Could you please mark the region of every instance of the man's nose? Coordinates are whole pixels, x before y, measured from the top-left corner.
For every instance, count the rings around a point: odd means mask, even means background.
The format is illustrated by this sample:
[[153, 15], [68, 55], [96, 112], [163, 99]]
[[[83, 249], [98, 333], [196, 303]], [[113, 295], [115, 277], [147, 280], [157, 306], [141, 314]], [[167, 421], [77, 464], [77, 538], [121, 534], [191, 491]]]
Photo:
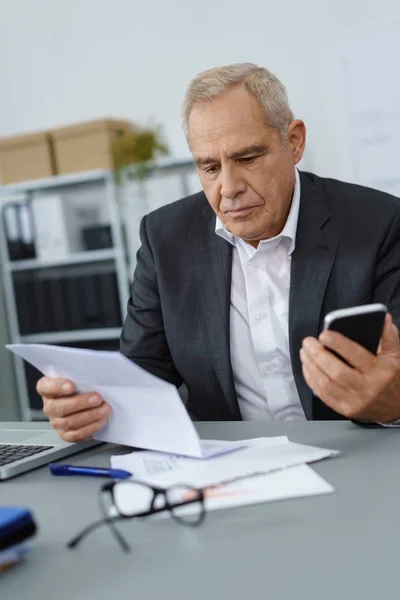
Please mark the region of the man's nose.
[[220, 192], [221, 196], [227, 198], [231, 199], [235, 199], [239, 194], [244, 192], [246, 187], [245, 183], [238, 170], [231, 166], [223, 166], [220, 172], [220, 178], [221, 188]]

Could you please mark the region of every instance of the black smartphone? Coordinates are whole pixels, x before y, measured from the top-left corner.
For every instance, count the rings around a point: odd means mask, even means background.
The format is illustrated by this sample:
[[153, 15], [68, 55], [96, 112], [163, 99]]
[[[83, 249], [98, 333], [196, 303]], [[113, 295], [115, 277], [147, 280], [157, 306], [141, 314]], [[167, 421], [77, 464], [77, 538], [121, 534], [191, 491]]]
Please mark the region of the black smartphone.
[[354, 341], [368, 350], [371, 354], [376, 354], [378, 349], [383, 330], [387, 307], [379, 303], [364, 305], [332, 311], [325, 316], [324, 323], [324, 330], [330, 330], [337, 331]]

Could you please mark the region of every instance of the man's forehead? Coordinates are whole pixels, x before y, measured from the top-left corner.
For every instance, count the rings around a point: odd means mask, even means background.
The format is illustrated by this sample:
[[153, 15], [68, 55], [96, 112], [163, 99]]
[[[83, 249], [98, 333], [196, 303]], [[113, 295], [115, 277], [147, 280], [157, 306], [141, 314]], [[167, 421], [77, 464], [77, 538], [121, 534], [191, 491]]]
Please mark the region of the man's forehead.
[[273, 135], [274, 131], [267, 124], [265, 120], [261, 122], [254, 121], [244, 118], [233, 118], [224, 121], [208, 119], [193, 119], [188, 131], [190, 147], [195, 157], [212, 152], [232, 152], [248, 145], [265, 144]]
[[233, 123], [228, 126], [223, 127], [216, 125], [213, 127], [197, 128], [189, 132], [189, 139], [191, 150], [195, 160], [198, 161], [207, 157], [217, 157], [223, 155], [231, 155], [246, 150], [247, 148], [264, 147], [269, 146], [272, 142], [275, 133], [273, 129], [267, 126], [263, 127], [257, 126], [253, 127], [245, 123]]
[[259, 130], [260, 127], [266, 130], [269, 128], [264, 114], [255, 114], [245, 110], [235, 110], [231, 109], [223, 110], [214, 109], [211, 102], [208, 109], [200, 108], [193, 108], [188, 120], [188, 132], [190, 140], [206, 140], [213, 141], [222, 137], [244, 134]]

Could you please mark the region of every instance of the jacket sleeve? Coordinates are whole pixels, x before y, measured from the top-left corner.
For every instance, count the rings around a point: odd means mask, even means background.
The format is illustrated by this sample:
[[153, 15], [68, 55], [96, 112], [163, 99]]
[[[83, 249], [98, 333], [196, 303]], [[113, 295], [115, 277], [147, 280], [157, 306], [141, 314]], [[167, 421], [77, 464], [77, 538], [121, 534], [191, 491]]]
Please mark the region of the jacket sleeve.
[[128, 303], [127, 316], [121, 333], [120, 348], [121, 353], [147, 371], [160, 378], [178, 387], [183, 383], [181, 378], [172, 360], [165, 333], [155, 262], [147, 233], [146, 223], [147, 216], [141, 220], [140, 231], [141, 246], [137, 254], [137, 262], [132, 287], [131, 296]]
[[385, 304], [390, 312], [397, 327], [400, 329], [400, 206], [395, 213], [394, 217], [383, 242], [378, 256], [375, 271], [375, 281], [373, 301]]
[[[400, 209], [398, 209], [391, 224], [381, 248], [378, 258], [375, 271], [375, 277], [374, 302], [379, 302], [386, 305], [397, 327], [400, 329]], [[394, 423], [385, 425], [369, 422], [362, 422], [354, 420], [353, 422], [359, 426], [371, 428], [376, 427], [400, 427], [400, 420]]]

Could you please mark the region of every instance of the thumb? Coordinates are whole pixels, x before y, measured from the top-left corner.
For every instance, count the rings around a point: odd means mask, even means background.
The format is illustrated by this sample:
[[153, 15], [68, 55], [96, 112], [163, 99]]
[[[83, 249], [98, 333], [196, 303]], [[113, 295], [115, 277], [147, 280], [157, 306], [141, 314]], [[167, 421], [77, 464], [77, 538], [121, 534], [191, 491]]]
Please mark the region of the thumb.
[[379, 347], [378, 354], [386, 353], [390, 353], [396, 351], [399, 345], [399, 332], [397, 328], [393, 322], [393, 320], [390, 314], [386, 314], [385, 320], [384, 327]]

